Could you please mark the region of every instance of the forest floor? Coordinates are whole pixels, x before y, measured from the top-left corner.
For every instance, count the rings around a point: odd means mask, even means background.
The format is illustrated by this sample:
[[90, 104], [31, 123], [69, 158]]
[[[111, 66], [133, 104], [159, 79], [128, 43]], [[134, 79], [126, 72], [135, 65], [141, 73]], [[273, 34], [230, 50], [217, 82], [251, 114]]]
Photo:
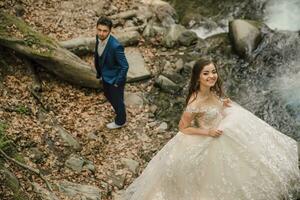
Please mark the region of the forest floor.
[[[41, 102], [36, 99], [29, 89], [33, 81], [32, 73], [26, 63], [9, 50], [3, 56], [8, 67], [3, 78], [0, 89], [1, 94], [0, 103], [0, 122], [6, 126], [5, 132], [12, 141], [18, 152], [22, 154], [23, 159], [28, 165], [41, 170], [47, 179], [54, 184], [65, 180], [86, 185], [94, 185], [100, 189], [103, 200], [113, 198], [113, 194], [127, 187], [141, 172], [152, 157], [175, 133], [171, 131], [162, 132], [157, 129], [160, 123], [153, 116], [153, 106], [145, 102], [143, 106], [137, 107], [127, 107], [128, 119], [126, 127], [116, 130], [108, 130], [104, 125], [114, 119], [113, 110], [100, 90], [80, 88], [60, 80], [53, 75], [42, 69], [37, 70], [42, 83]], [[134, 0], [115, 0], [102, 2], [102, 6], [94, 0], [89, 1], [81, 0], [75, 1], [67, 0], [63, 1], [57, 0], [21, 0], [23, 19], [34, 29], [60, 41], [75, 38], [81, 36], [95, 36], [95, 25], [97, 18], [97, 5], [108, 11], [112, 5], [119, 12], [130, 9], [134, 6]], [[75, 172], [64, 166], [64, 163], [70, 154], [75, 153], [68, 149], [62, 141], [57, 130], [44, 121], [57, 120], [58, 124], [78, 140], [82, 148], [77, 154], [92, 162], [95, 167], [94, 173], [86, 169], [80, 172]], [[12, 163], [7, 161], [6, 165], [19, 179], [22, 189], [33, 199], [37, 198], [32, 188], [31, 182], [36, 182], [46, 188], [41, 179], [37, 176], [32, 175]], [[151, 60], [155, 54], [156, 49], [150, 45], [146, 45], [142, 42], [137, 46], [147, 61], [148, 69], [154, 74], [156, 69]], [[151, 79], [140, 83], [131, 83], [126, 85], [126, 92], [141, 92], [146, 94], [154, 87]], [[121, 158], [128, 158], [136, 161], [141, 165], [136, 173], [132, 172], [122, 164]], [[8, 0], [4, 0], [0, 6], [12, 13], [16, 13], [16, 2]], [[4, 187], [0, 187], [1, 199], [12, 199], [12, 193]], [[32, 149], [37, 149], [42, 155], [42, 159], [38, 162], [34, 162]], [[40, 121], [40, 111], [43, 106], [49, 109], [46, 116], [46, 120]], [[93, 60], [92, 55], [82, 58], [92, 64]], [[62, 193], [54, 193], [61, 199], [68, 199]], [[116, 179], [122, 182], [118, 188], [114, 183]]]

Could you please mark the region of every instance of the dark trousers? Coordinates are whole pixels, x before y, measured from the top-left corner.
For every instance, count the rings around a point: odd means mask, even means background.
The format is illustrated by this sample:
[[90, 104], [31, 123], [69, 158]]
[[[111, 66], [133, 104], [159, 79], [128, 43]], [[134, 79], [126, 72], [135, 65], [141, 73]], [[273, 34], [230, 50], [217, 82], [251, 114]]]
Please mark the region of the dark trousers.
[[117, 87], [103, 81], [103, 88], [104, 94], [105, 96], [112, 106], [116, 114], [115, 121], [116, 124], [119, 125], [123, 125], [126, 121], [126, 111], [124, 101], [124, 92], [125, 84], [121, 85], [120, 85]]

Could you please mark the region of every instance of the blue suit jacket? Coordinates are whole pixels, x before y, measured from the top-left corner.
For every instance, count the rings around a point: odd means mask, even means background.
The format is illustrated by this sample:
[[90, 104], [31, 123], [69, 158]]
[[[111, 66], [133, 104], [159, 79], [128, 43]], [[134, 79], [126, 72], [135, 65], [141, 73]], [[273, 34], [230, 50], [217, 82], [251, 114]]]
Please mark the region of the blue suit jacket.
[[98, 52], [98, 46], [99, 42], [98, 40], [98, 36], [96, 36], [96, 43], [94, 56], [95, 66], [97, 73], [97, 78], [103, 77], [101, 78], [106, 82], [110, 84], [116, 84], [118, 85], [125, 84], [129, 65], [128, 64], [126, 57], [125, 58], [124, 48], [118, 41], [114, 36], [110, 35], [109, 39], [104, 50], [102, 55], [100, 59]]

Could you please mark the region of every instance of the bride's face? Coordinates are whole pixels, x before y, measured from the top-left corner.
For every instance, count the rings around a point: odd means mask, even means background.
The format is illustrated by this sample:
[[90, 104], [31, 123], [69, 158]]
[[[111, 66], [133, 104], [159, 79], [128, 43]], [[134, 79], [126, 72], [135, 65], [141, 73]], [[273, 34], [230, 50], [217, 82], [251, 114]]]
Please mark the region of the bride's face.
[[202, 71], [201, 71], [199, 79], [200, 85], [202, 87], [209, 87], [209, 88], [214, 86], [217, 81], [218, 77], [217, 71], [213, 63], [212, 63], [203, 67]]

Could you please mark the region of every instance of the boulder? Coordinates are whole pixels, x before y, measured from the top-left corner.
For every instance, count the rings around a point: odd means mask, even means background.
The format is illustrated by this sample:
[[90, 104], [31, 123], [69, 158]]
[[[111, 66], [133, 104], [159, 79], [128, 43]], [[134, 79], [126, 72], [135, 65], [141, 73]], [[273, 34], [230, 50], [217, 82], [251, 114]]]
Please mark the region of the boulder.
[[181, 25], [176, 24], [172, 25], [169, 29], [167, 35], [163, 38], [163, 42], [162, 40], [164, 46], [168, 48], [171, 48], [175, 46], [176, 45], [181, 34], [186, 31], [185, 27], [184, 27]]
[[229, 34], [232, 40], [234, 48], [239, 55], [246, 58], [250, 55], [251, 55], [252, 51], [256, 49], [262, 38], [262, 36], [260, 30], [250, 21], [243, 20], [237, 19], [239, 20], [234, 20], [230, 22], [229, 23]]
[[198, 38], [197, 34], [195, 32], [187, 30], [187, 31], [182, 32], [178, 39], [179, 44], [183, 45], [184, 46], [189, 46], [197, 42]]

